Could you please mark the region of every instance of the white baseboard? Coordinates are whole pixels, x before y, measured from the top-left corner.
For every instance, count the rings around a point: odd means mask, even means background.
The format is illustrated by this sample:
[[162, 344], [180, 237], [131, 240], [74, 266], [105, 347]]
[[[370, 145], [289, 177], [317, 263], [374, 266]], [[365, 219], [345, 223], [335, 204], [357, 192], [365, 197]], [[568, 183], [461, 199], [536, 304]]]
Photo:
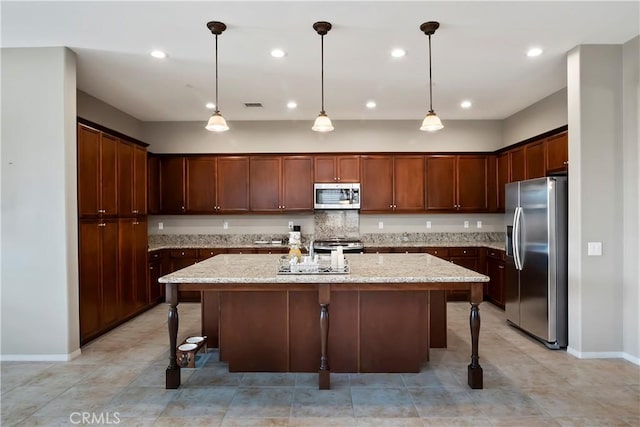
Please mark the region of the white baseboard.
[[573, 356], [580, 359], [598, 359], [615, 358], [619, 358], [624, 359], [636, 365], [640, 365], [640, 358], [633, 356], [628, 353], [624, 352], [581, 352], [570, 347], [567, 347], [567, 352]]
[[68, 354], [6, 354], [0, 355], [0, 361], [5, 362], [64, 362], [72, 360], [81, 355], [81, 351], [82, 350], [78, 349], [73, 352]]

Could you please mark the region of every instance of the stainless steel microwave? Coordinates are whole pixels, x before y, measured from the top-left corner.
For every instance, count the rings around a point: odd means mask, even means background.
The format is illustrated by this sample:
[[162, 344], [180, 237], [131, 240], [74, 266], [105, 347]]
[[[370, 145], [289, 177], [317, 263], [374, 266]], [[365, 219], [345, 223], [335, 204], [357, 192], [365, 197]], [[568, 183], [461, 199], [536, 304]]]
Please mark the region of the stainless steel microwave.
[[360, 209], [360, 183], [314, 183], [314, 209]]

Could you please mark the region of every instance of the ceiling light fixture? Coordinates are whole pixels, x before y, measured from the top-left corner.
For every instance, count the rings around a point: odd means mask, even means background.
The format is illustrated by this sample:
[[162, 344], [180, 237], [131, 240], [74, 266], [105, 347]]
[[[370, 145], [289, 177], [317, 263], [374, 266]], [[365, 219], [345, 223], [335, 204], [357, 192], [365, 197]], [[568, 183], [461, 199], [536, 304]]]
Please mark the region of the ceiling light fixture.
[[538, 47], [536, 47], [529, 49], [527, 52], [527, 56], [530, 57], [536, 57], [541, 55], [543, 51], [542, 50], [542, 49]]
[[469, 100], [465, 100], [460, 103], [461, 108], [467, 109], [471, 107], [472, 106], [472, 102]]
[[215, 109], [216, 107], [215, 103], [209, 102], [204, 106], [208, 109]]
[[321, 37], [321, 110], [313, 125], [312, 130], [319, 132], [329, 132], [335, 130], [330, 119], [326, 114], [324, 107], [324, 56], [323, 43], [324, 37], [333, 26], [328, 22], [322, 21], [318, 21], [313, 24], [313, 28]]
[[402, 49], [398, 48], [391, 50], [391, 56], [395, 58], [398, 58], [403, 57], [406, 55], [406, 51]]
[[270, 54], [271, 54], [272, 57], [277, 58], [281, 58], [285, 56], [286, 56], [286, 52], [285, 52], [281, 49], [273, 49]]
[[205, 129], [215, 132], [222, 132], [230, 129], [221, 113], [220, 115], [218, 97], [218, 36], [226, 29], [226, 25], [224, 23], [217, 21], [211, 21], [206, 24], [209, 29], [215, 36], [215, 110], [213, 114], [209, 119]]
[[366, 107], [369, 109], [374, 109], [377, 105], [375, 101], [369, 101], [366, 103]]
[[289, 101], [287, 104], [287, 108], [289, 109], [293, 109], [297, 108], [297, 103], [294, 101]]
[[424, 32], [428, 36], [429, 44], [429, 99], [430, 103], [429, 110], [421, 125], [420, 130], [427, 131], [436, 131], [441, 129], [444, 127], [440, 119], [432, 108], [432, 81], [431, 58], [431, 37], [439, 27], [439, 23], [435, 21], [429, 21], [424, 23], [420, 26], [420, 30]]
[[160, 50], [154, 50], [150, 52], [150, 56], [151, 56], [158, 59], [163, 59], [167, 57], [167, 54], [164, 52]]

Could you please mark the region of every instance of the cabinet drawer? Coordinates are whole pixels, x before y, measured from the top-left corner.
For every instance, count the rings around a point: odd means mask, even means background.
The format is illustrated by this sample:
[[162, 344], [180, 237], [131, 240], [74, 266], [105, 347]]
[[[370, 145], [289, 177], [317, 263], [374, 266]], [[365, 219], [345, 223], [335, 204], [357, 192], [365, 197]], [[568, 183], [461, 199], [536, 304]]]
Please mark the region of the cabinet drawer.
[[449, 250], [449, 256], [456, 257], [477, 257], [479, 254], [479, 249], [474, 247], [473, 248], [469, 247], [450, 247]]
[[155, 251], [149, 252], [149, 262], [159, 260], [163, 259], [162, 258], [162, 252], [161, 250], [157, 250]]
[[196, 249], [172, 249], [170, 252], [170, 257], [173, 258], [197, 258], [197, 254], [198, 250]]
[[203, 260], [214, 256], [222, 253], [226, 253], [226, 249], [224, 248], [200, 248], [202, 249], [198, 249], [198, 259]]
[[502, 261], [506, 260], [505, 259], [505, 252], [501, 250], [491, 249], [487, 249], [487, 257], [489, 258], [496, 259]]
[[423, 247], [423, 252], [427, 253], [434, 256], [442, 258], [445, 258], [449, 256], [449, 249], [445, 247], [425, 247], [424, 249]]

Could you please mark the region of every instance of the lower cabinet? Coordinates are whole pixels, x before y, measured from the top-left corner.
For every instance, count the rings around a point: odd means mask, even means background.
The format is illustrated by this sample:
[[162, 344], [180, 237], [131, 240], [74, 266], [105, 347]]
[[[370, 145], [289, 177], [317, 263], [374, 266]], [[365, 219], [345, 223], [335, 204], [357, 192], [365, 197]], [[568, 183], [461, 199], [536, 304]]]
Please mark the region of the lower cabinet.
[[[168, 273], [171, 273], [194, 264], [198, 262], [198, 249], [171, 249], [169, 255], [170, 269]], [[197, 291], [178, 291], [178, 302], [201, 302], [201, 292]]]
[[485, 299], [504, 309], [505, 305], [505, 252], [501, 250], [487, 249], [486, 260], [486, 274], [490, 277], [490, 281], [486, 288], [485, 295]]
[[165, 301], [165, 289], [164, 285], [159, 283], [158, 280], [163, 275], [168, 273], [168, 267], [165, 255], [165, 251], [161, 250], [157, 250], [149, 253], [148, 258], [148, 286], [149, 302], [152, 304], [160, 303]]
[[[474, 247], [450, 247], [448, 251], [449, 255], [448, 259], [453, 263], [471, 270], [482, 273], [485, 268], [480, 269], [480, 248]], [[468, 290], [457, 290], [455, 291], [447, 291], [447, 301], [469, 301], [470, 296]]]

